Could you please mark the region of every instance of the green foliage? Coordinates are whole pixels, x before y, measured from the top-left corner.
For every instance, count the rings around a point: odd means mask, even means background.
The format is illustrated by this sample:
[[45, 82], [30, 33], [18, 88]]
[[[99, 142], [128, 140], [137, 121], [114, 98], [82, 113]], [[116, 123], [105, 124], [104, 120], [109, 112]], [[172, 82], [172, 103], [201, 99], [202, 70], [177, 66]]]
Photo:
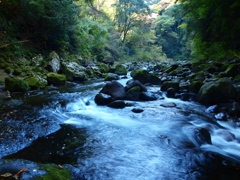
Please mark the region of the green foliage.
[[163, 50], [166, 54], [168, 58], [175, 58], [175, 59], [180, 57], [183, 58], [187, 58], [190, 56], [190, 52], [189, 43], [187, 37], [186, 24], [183, 20], [183, 16], [181, 12], [179, 11], [178, 10], [178, 5], [173, 5], [165, 10], [161, 15], [157, 17], [154, 28], [156, 33], [157, 39], [156, 41], [159, 46], [162, 46]]
[[62, 50], [66, 50], [71, 51], [75, 49], [74, 35], [73, 28], [77, 23], [76, 19], [77, 15], [77, 10], [72, 0], [51, 0], [53, 1], [45, 0], [5, 0], [0, 2], [0, 45], [5, 47], [0, 48], [0, 52], [4, 52], [6, 55], [18, 55], [34, 53], [41, 52], [56, 50], [58, 51]]
[[142, 25], [146, 25], [147, 24], [143, 24], [144, 20], [144, 17], [149, 14], [150, 10], [147, 4], [145, 4], [143, 0], [119, 0], [117, 4], [115, 4], [116, 8], [116, 14], [115, 16], [117, 28], [120, 33], [121, 33], [120, 37], [121, 37], [123, 42], [125, 42], [127, 35], [132, 28]]
[[64, 168], [59, 168], [58, 166], [54, 165], [44, 165], [42, 169], [48, 172], [46, 173], [48, 174], [44, 174], [44, 175], [40, 177], [36, 177], [31, 180], [72, 180], [72, 178], [70, 176], [69, 170]]
[[227, 0], [229, 1], [221, 0], [201, 0], [197, 1], [187, 0], [181, 0], [182, 4], [181, 5], [182, 10], [185, 12], [185, 17], [187, 21], [187, 27], [189, 32], [192, 32], [193, 45], [194, 49], [193, 54], [197, 57], [201, 59], [222, 59], [231, 56], [238, 56], [240, 47], [240, 36], [239, 32], [240, 28], [239, 24], [240, 20], [240, 16], [238, 12], [240, 7], [240, 2], [237, 0]]

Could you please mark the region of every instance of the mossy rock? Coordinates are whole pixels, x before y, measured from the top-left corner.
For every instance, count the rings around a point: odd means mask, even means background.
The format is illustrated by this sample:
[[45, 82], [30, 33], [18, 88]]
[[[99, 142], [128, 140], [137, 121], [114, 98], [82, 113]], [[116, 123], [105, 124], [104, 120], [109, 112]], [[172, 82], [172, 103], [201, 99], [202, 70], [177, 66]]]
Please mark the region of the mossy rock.
[[172, 64], [165, 72], [165, 73], [169, 73], [173, 71], [179, 67], [179, 65], [177, 64]]
[[104, 80], [107, 81], [118, 80], [119, 78], [120, 77], [116, 74], [112, 73], [106, 73], [104, 77]]
[[199, 80], [204, 81], [205, 79], [205, 74], [202, 72], [197, 72], [195, 78], [194, 78], [197, 82]]
[[48, 73], [47, 76], [47, 80], [49, 84], [58, 85], [64, 85], [66, 82], [66, 76], [61, 74], [53, 73]]
[[30, 89], [30, 88], [27, 82], [23, 80], [16, 77], [12, 78], [10, 77], [6, 77], [5, 80], [5, 89], [10, 91], [13, 92], [24, 92]]
[[237, 65], [239, 64], [230, 64], [226, 70], [225, 73], [226, 71], [227, 77], [232, 77], [236, 75], [238, 71], [239, 66]]
[[203, 84], [203, 81], [199, 80], [198, 81], [194, 81], [190, 84], [189, 89], [191, 92], [198, 94], [199, 91]]
[[41, 88], [45, 87], [48, 83], [47, 84], [47, 80], [44, 79], [39, 76], [31, 76], [33, 77], [29, 77], [25, 79], [24, 79], [29, 85], [30, 87], [37, 88]]
[[146, 83], [150, 83], [156, 85], [160, 85], [161, 81], [156, 75], [152, 74], [150, 74], [147, 70], [141, 69], [136, 69], [132, 71], [130, 75], [131, 75], [134, 80], [137, 80], [144, 84]]
[[142, 89], [138, 86], [135, 86], [133, 87], [126, 92], [126, 96], [125, 96], [127, 100], [138, 101], [140, 96], [141, 90]]
[[5, 66], [5, 72], [9, 74], [14, 72], [14, 70], [13, 66], [9, 65], [8, 64], [6, 68]]
[[40, 177], [37, 177], [31, 179], [33, 180], [72, 180], [72, 178], [71, 178], [69, 170], [65, 168], [60, 168], [59, 166], [52, 164], [48, 164], [50, 165], [44, 165], [41, 169], [45, 171], [48, 172]]
[[22, 72], [22, 70], [18, 67], [16, 68], [14, 68], [13, 74], [17, 76], [21, 74]]
[[99, 63], [99, 65], [98, 66], [101, 73], [108, 73], [110, 69], [108, 65], [104, 63]]
[[116, 65], [115, 69], [115, 73], [118, 75], [127, 75], [127, 69], [125, 65], [119, 64], [117, 65]]
[[167, 91], [169, 88], [173, 88], [175, 91], [176, 92], [179, 90], [180, 84], [179, 82], [171, 81], [165, 81], [161, 86], [161, 91]]
[[198, 96], [199, 102], [205, 105], [212, 105], [220, 103], [227, 103], [231, 101], [236, 99], [237, 92], [235, 87], [234, 87], [232, 82], [228, 79], [227, 78], [223, 78], [216, 81], [213, 81], [205, 83], [200, 89]]
[[168, 75], [175, 76], [180, 72], [181, 72], [182, 69], [180, 68], [176, 68], [176, 69], [168, 73], [170, 74]]

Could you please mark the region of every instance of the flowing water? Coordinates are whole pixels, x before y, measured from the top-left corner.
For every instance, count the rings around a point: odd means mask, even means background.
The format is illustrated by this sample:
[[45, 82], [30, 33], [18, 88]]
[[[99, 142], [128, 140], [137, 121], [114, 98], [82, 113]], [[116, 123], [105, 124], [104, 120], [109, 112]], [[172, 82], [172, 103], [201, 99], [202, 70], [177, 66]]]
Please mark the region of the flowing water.
[[[46, 123], [50, 121], [56, 122], [60, 125], [57, 132], [37, 138], [31, 145], [20, 152], [15, 154], [13, 157], [27, 159], [38, 162], [51, 162], [64, 164], [71, 169], [73, 178], [75, 179], [104, 180], [144, 180], [187, 179], [236, 179], [240, 178], [239, 172], [236, 168], [240, 162], [239, 144], [240, 136], [239, 128], [230, 123], [216, 121], [209, 115], [205, 113], [205, 107], [195, 102], [187, 102], [176, 99], [165, 98], [149, 102], [134, 102], [134, 106], [121, 109], [116, 109], [104, 106], [97, 106], [94, 102], [94, 97], [104, 85], [104, 82], [99, 81], [86, 84], [75, 84], [71, 87], [62, 90], [58, 92], [46, 93], [34, 95], [28, 98], [27, 103], [31, 105], [31, 102], [40, 101], [41, 106], [37, 108], [39, 116], [36, 120]], [[199, 138], [196, 134], [198, 128], [207, 129], [211, 135], [211, 144], [206, 143]], [[173, 102], [178, 106], [170, 108], [160, 106], [161, 103]], [[148, 87], [148, 91], [159, 93], [159, 87]], [[132, 113], [134, 107], [145, 109], [142, 113]], [[119, 80], [124, 86], [127, 80]], [[54, 153], [54, 156], [42, 158]], [[70, 143], [73, 147], [69, 148]], [[31, 157], [31, 153], [35, 155]]]

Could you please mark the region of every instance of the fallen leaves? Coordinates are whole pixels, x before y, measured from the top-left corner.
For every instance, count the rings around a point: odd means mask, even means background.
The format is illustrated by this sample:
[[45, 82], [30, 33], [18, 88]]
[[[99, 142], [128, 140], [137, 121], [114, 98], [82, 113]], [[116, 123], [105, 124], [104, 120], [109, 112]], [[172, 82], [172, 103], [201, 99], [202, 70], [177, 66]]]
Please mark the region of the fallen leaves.
[[0, 174], [0, 177], [6, 178], [10, 178], [10, 177], [16, 180], [18, 180], [20, 175], [21, 175], [21, 173], [26, 171], [29, 169], [26, 168], [24, 168], [22, 169], [15, 174], [13, 174], [8, 172], [4, 174]]

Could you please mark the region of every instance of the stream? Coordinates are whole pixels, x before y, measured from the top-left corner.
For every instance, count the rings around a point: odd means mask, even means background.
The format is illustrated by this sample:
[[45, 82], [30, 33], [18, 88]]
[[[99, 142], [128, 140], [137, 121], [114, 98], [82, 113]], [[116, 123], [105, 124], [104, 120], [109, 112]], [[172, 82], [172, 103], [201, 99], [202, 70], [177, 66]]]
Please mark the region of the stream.
[[[240, 179], [239, 165], [240, 161], [240, 128], [229, 122], [216, 121], [211, 115], [205, 112], [206, 107], [195, 102], [190, 102], [164, 97], [154, 101], [142, 102], [132, 102], [133, 106], [118, 109], [96, 105], [94, 101], [95, 96], [106, 83], [98, 79], [98, 81], [90, 81], [84, 84], [72, 83], [66, 87], [51, 91], [33, 92], [22, 100], [18, 104], [12, 112], [1, 124], [2, 131], [0, 141], [0, 147], [1, 158], [8, 159], [22, 159], [40, 163], [56, 163], [70, 169], [73, 179], [79, 180], [83, 179], [92, 180], [176, 180], [213, 179]], [[159, 87], [147, 87], [149, 92], [155, 92], [161, 94]], [[174, 102], [177, 107], [164, 107], [159, 104]], [[132, 112], [132, 108], [140, 108], [144, 110], [141, 114]], [[122, 79], [118, 81], [124, 85], [128, 79]], [[209, 131], [211, 139], [206, 139]], [[17, 94], [16, 98], [21, 99]]]

